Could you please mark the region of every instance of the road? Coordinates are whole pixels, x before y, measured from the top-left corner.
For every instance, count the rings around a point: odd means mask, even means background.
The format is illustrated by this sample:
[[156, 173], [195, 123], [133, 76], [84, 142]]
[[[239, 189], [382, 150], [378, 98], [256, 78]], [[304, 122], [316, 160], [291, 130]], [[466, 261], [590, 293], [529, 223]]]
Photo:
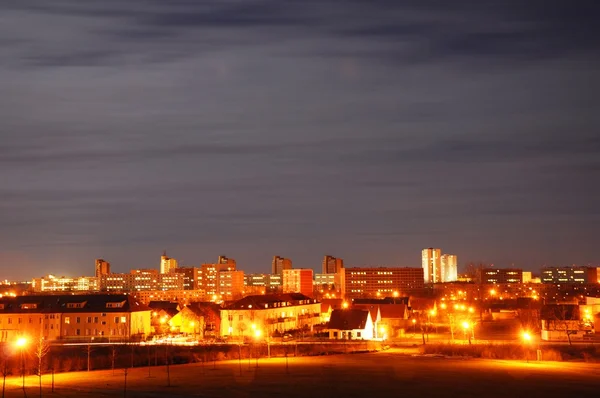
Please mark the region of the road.
[[[287, 372], [285, 358], [260, 359], [256, 368], [256, 361], [242, 361], [240, 370], [239, 361], [227, 361], [214, 363], [169, 366], [171, 387], [167, 386], [166, 367], [151, 368], [148, 379], [148, 368], [137, 368], [128, 371], [126, 397], [133, 397], [272, 397], [353, 397], [362, 398], [371, 396], [450, 397], [494, 397], [581, 396], [595, 396], [600, 386], [600, 365], [572, 363], [528, 363], [520, 361], [503, 361], [472, 359], [452, 359], [408, 356], [401, 350], [391, 350], [378, 353], [289, 358]], [[118, 369], [113, 376], [112, 371], [76, 372], [55, 375], [57, 397], [104, 397], [125, 396], [124, 372]], [[22, 397], [21, 378], [8, 377], [6, 397]], [[39, 396], [36, 376], [26, 377], [27, 396]], [[50, 396], [50, 376], [43, 376], [44, 396]]]

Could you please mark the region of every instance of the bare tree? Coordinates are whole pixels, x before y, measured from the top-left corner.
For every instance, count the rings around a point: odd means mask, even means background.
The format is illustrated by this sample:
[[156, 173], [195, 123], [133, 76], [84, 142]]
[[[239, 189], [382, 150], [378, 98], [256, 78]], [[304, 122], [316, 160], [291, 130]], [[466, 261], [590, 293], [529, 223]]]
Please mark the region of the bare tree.
[[561, 304], [549, 306], [548, 305], [545, 316], [546, 330], [565, 331], [569, 344], [572, 346], [571, 335], [576, 334], [579, 328], [579, 320], [578, 307], [576, 306]]
[[50, 345], [44, 337], [40, 335], [38, 339], [34, 348], [34, 354], [37, 359], [37, 373], [39, 380], [39, 394], [42, 398], [42, 385], [43, 363], [44, 359], [48, 353], [50, 349]]
[[6, 375], [7, 376], [9, 372], [8, 363], [8, 358], [6, 352], [6, 343], [2, 343], [1, 345], [2, 345], [0, 352], [1, 355], [0, 360], [0, 369], [2, 373], [3, 378], [2, 397], [3, 398], [5, 397]]
[[116, 358], [118, 353], [117, 348], [115, 345], [112, 345], [111, 348], [111, 367], [113, 375], [114, 375], [115, 363]]

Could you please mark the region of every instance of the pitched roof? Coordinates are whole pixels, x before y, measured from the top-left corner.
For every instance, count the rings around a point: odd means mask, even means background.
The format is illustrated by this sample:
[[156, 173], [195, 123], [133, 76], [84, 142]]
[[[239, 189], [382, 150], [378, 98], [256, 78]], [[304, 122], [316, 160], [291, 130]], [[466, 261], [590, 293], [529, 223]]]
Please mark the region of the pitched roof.
[[273, 308], [275, 304], [282, 303], [282, 307], [287, 306], [318, 303], [317, 301], [309, 297], [299, 293], [288, 293], [284, 294], [253, 295], [243, 298], [230, 304], [225, 308], [230, 309], [258, 309]]
[[126, 294], [99, 294], [77, 295], [67, 294], [69, 295], [37, 295], [10, 297], [6, 297], [0, 298], [0, 313], [70, 313], [103, 312], [107, 313], [114, 312], [127, 312], [148, 311], [152, 310], [134, 297]]
[[337, 309], [332, 312], [329, 324], [329, 329], [346, 330], [364, 329], [369, 318], [369, 311], [360, 309], [343, 309], [341, 310]]

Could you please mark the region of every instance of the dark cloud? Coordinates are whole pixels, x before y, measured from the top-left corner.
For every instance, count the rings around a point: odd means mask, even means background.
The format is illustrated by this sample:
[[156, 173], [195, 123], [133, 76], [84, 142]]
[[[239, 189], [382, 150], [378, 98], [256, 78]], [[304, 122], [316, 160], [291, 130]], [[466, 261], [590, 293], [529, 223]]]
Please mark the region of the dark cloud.
[[0, 246], [0, 262], [15, 264], [2, 278], [16, 278], [48, 273], [90, 274], [93, 257], [106, 257], [121, 271], [134, 266], [155, 266], [163, 249], [186, 264], [198, 264], [225, 254], [238, 259], [246, 271], [266, 271], [274, 253], [293, 257], [295, 265], [318, 268], [321, 255], [328, 252], [345, 258], [348, 264], [418, 265], [420, 248], [434, 246], [459, 255], [461, 263], [472, 260], [518, 265], [535, 270], [540, 264], [597, 263], [596, 234], [600, 144], [597, 87], [599, 27], [597, 2], [537, 1], [484, 2], [461, 0], [452, 2], [392, 1], [128, 1], [25, 0], [0, 3]]

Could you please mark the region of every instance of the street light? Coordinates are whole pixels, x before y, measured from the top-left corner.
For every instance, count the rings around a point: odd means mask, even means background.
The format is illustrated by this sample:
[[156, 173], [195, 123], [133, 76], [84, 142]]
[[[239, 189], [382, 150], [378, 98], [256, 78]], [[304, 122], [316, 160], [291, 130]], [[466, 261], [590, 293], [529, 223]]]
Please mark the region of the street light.
[[467, 332], [471, 326], [469, 322], [467, 321], [463, 321], [462, 325], [465, 333], [465, 336], [468, 336], [468, 341], [470, 345], [471, 343], [471, 334]]
[[[522, 338], [524, 341], [524, 342], [526, 345], [530, 343], [532, 339], [532, 338], [531, 334], [527, 331], [524, 331], [522, 334]], [[526, 359], [528, 363], [529, 361], [529, 356], [527, 352], [526, 354]]]
[[346, 309], [347, 309], [349, 305], [348, 303], [344, 301], [342, 305], [343, 308]]
[[20, 351], [21, 355], [22, 369], [21, 368], [22, 374], [22, 388], [24, 392], [25, 390], [25, 368], [24, 351], [25, 347], [27, 344], [27, 340], [25, 337], [21, 337], [17, 339], [16, 344], [17, 347]]
[[416, 333], [416, 319], [414, 318], [412, 319], [413, 327], [413, 333]]

